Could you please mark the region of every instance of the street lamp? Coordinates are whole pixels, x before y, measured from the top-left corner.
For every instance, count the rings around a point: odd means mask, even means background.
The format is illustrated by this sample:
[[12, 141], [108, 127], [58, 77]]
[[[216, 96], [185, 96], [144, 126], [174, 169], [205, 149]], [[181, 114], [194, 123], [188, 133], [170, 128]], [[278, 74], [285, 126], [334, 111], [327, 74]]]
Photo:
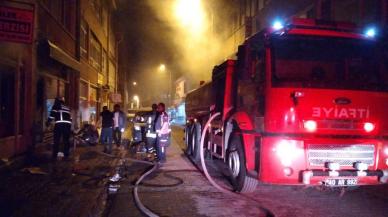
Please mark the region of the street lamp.
[[[170, 70], [168, 70], [169, 76], [169, 83], [168, 92], [169, 102], [169, 106], [171, 106], [172, 102], [171, 96], [172, 92], [171, 88], [172, 84], [172, 71]], [[166, 71], [166, 66], [164, 64], [160, 64], [159, 69], [159, 71], [164, 72]]]
[[160, 64], [159, 69], [162, 73], [163, 72], [166, 70], [166, 66], [164, 64]]
[[134, 94], [133, 100], [136, 101], [136, 108], [139, 109], [140, 107], [140, 101], [139, 96], [135, 95]]
[[181, 25], [189, 30], [192, 34], [195, 34], [202, 33], [204, 29], [205, 18], [205, 14], [203, 8], [201, 0], [177, 0], [175, 4], [175, 16], [178, 21]]

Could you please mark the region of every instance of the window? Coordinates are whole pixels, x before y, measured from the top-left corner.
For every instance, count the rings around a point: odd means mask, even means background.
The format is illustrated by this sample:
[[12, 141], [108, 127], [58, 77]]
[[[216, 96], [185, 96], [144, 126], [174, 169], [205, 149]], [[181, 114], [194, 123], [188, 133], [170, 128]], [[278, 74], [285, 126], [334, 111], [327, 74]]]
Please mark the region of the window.
[[75, 1], [63, 0], [42, 0], [43, 5], [45, 5], [47, 9], [48, 9], [50, 13], [58, 22], [62, 24], [64, 28], [72, 34], [74, 35], [75, 33], [75, 5]]
[[92, 66], [100, 72], [101, 70], [102, 49], [101, 43], [98, 40], [96, 36], [92, 33], [90, 39], [90, 62]]
[[331, 38], [290, 36], [288, 37], [277, 37], [272, 40], [272, 44], [274, 48], [273, 71], [273, 85], [277, 87], [300, 87], [317, 88], [338, 89], [357, 90], [380, 91], [388, 91], [388, 79], [387, 74], [377, 54], [377, 46], [375, 42], [355, 39]]
[[81, 57], [85, 58], [86, 60], [88, 57], [88, 24], [84, 21], [86, 20], [81, 20], [80, 40], [80, 49]]

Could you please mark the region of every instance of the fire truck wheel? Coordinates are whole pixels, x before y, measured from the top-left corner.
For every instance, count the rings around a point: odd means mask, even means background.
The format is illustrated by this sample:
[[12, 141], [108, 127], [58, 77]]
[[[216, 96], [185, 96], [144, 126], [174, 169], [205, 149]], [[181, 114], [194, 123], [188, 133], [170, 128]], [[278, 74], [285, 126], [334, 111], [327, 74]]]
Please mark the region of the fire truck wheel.
[[191, 155], [192, 153], [192, 141], [191, 126], [186, 126], [185, 129], [185, 139], [186, 151], [185, 149], [186, 154]]
[[257, 184], [257, 180], [248, 176], [245, 165], [245, 156], [243, 148], [241, 144], [241, 139], [237, 136], [233, 136], [229, 147], [227, 153], [227, 162], [231, 173], [232, 183], [234, 191], [245, 193], [253, 192], [256, 188]]

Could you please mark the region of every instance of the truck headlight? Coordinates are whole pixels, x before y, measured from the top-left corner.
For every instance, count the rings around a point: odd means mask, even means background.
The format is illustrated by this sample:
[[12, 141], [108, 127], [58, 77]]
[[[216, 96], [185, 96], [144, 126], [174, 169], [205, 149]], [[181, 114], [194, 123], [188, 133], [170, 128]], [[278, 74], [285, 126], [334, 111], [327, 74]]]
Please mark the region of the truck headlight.
[[292, 163], [298, 156], [302, 154], [303, 156], [303, 141], [291, 140], [281, 140], [276, 146], [276, 154], [280, 160], [282, 165], [286, 167], [291, 167]]
[[309, 132], [315, 132], [317, 129], [317, 122], [313, 120], [308, 120], [304, 122], [304, 128]]

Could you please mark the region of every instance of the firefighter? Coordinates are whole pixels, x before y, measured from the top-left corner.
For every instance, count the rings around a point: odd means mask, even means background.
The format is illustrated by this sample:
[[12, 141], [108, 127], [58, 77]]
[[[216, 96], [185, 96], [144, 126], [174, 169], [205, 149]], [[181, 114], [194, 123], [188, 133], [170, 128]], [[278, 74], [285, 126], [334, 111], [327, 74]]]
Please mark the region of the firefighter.
[[71, 131], [72, 122], [71, 113], [69, 107], [65, 106], [64, 98], [57, 97], [54, 102], [50, 115], [46, 123], [47, 128], [53, 120], [55, 122], [54, 131], [54, 143], [52, 155], [52, 161], [56, 161], [59, 150], [60, 141], [62, 137], [64, 147], [64, 157], [67, 161], [69, 158], [70, 140], [69, 142]]
[[159, 162], [164, 163], [166, 162], [166, 149], [170, 144], [170, 134], [171, 130], [169, 124], [169, 119], [168, 115], [165, 111], [165, 104], [163, 103], [159, 103], [158, 106], [157, 110], [159, 113], [155, 123], [155, 130], [157, 134], [157, 138], [156, 142], [157, 152]]
[[158, 117], [157, 104], [152, 104], [152, 111], [147, 114], [146, 118], [146, 142], [148, 157], [151, 157], [153, 154], [156, 159], [156, 140], [157, 136], [155, 128], [155, 122]]

